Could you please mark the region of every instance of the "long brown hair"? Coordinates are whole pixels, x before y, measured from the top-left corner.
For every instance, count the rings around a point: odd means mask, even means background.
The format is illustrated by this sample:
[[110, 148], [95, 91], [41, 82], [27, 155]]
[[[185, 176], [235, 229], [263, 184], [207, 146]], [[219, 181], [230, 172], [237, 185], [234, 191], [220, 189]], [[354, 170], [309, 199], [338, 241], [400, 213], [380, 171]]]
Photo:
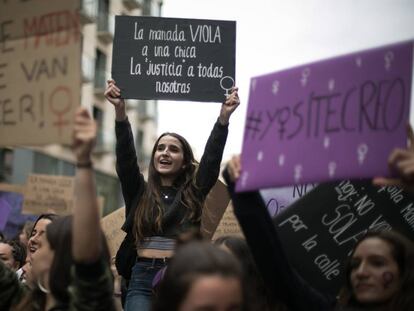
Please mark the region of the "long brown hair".
[[[73, 223], [73, 215], [61, 217], [56, 216], [46, 228], [46, 237], [49, 243], [50, 247], [54, 252], [54, 257], [51, 264], [49, 274], [49, 289], [51, 294], [59, 305], [67, 306], [70, 302], [70, 296], [68, 288], [71, 283], [71, 269], [74, 264], [72, 249]], [[29, 291], [21, 303], [12, 310], [19, 311], [32, 311], [45, 310], [46, 304], [46, 297], [45, 293], [41, 291], [38, 285], [40, 283], [35, 283], [33, 289]], [[103, 232], [101, 230], [102, 256], [105, 262], [109, 265], [110, 261], [110, 255], [108, 246]], [[108, 310], [112, 310], [114, 306], [108, 306]]]
[[161, 186], [161, 179], [159, 173], [156, 171], [154, 163], [154, 155], [161, 138], [165, 136], [172, 136], [180, 141], [183, 151], [183, 168], [181, 172], [174, 181], [173, 186], [178, 190], [180, 197], [180, 202], [187, 210], [187, 217], [194, 221], [199, 221], [201, 217], [202, 198], [198, 195], [198, 188], [195, 182], [195, 177], [198, 166], [198, 162], [195, 159], [191, 147], [185, 138], [175, 133], [167, 132], [160, 135], [154, 145], [151, 155], [148, 174], [148, 181], [142, 197], [139, 202], [135, 214], [134, 225], [134, 236], [137, 242], [142, 241], [146, 231], [151, 230], [161, 233], [162, 227], [162, 222], [163, 212], [160, 194]]
[[[232, 278], [237, 279], [244, 294], [245, 294], [245, 286], [243, 279], [242, 267], [234, 256], [207, 241], [202, 242], [194, 241], [179, 247], [173, 258], [169, 264], [164, 277], [160, 284], [160, 287], [153, 302], [152, 311], [175, 311], [180, 309], [180, 307], [190, 291], [194, 283], [200, 278], [204, 276], [220, 276], [224, 278]], [[241, 310], [245, 310], [244, 305]]]
[[391, 253], [398, 266], [400, 275], [400, 286], [398, 292], [393, 296], [388, 304], [388, 310], [394, 310], [405, 311], [414, 310], [414, 243], [402, 235], [394, 231], [370, 231], [359, 241], [358, 241], [347, 261], [345, 268], [346, 285], [341, 290], [339, 301], [339, 306], [359, 306], [354, 296], [350, 280], [350, 276], [352, 268], [351, 261], [353, 254], [360, 243], [365, 240], [371, 238], [377, 238], [382, 240], [388, 244], [391, 248]]

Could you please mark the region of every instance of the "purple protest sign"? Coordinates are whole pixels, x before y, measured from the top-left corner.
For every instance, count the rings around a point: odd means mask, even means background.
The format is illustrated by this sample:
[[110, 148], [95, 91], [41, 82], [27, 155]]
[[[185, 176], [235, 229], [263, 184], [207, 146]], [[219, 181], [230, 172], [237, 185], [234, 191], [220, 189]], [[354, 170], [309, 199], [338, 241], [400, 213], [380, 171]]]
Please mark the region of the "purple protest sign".
[[237, 191], [242, 191], [304, 183], [309, 183], [352, 178], [365, 178], [388, 175], [387, 159], [392, 149], [406, 145], [406, 126], [408, 122], [412, 72], [413, 42], [408, 42], [359, 52], [278, 72], [252, 78], [246, 119], [242, 152], [243, 172], [237, 186]]
[[1, 198], [0, 199], [0, 230], [4, 230], [5, 227], [11, 211], [12, 209], [12, 208], [9, 203], [5, 200]]

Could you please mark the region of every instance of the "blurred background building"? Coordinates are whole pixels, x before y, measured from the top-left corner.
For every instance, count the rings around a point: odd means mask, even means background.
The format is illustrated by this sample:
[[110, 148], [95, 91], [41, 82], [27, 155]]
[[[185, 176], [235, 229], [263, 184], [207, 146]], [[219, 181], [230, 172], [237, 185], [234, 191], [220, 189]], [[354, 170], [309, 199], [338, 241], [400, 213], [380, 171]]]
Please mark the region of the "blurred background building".
[[[81, 104], [89, 108], [98, 124], [98, 137], [94, 155], [94, 165], [96, 176], [98, 195], [104, 197], [103, 217], [122, 205], [122, 196], [118, 179], [115, 170], [115, 135], [114, 128], [115, 118], [113, 106], [103, 96], [107, 78], [111, 78], [112, 48], [112, 43], [114, 35], [114, 25], [115, 15], [148, 15], [161, 16], [162, 0], [81, 0], [80, 16], [82, 25], [82, 81]], [[46, 147], [20, 148], [0, 148], [0, 182], [16, 184], [24, 184], [29, 173], [60, 175], [74, 175], [75, 171], [74, 159], [67, 146], [51, 145]], [[134, 135], [138, 158], [141, 166], [145, 172], [149, 161], [152, 145], [157, 135], [157, 102], [145, 100], [127, 100], [127, 106], [129, 119], [131, 123]]]

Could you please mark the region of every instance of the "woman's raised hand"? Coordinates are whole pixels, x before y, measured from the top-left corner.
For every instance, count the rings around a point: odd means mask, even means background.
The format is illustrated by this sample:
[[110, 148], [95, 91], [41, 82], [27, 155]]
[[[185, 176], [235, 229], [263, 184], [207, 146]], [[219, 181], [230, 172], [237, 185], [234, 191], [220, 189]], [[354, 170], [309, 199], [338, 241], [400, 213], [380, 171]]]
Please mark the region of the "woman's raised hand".
[[121, 98], [121, 94], [120, 90], [116, 85], [115, 81], [111, 79], [107, 81], [107, 86], [105, 91], [104, 94], [106, 98], [115, 108], [116, 116], [116, 120], [118, 121], [122, 121], [126, 119], [126, 113], [125, 102], [123, 98]]
[[238, 94], [238, 88], [234, 86], [231, 90], [231, 94], [228, 96], [226, 100], [222, 105], [219, 118], [219, 122], [223, 125], [228, 125], [229, 121], [231, 115], [236, 109], [239, 106], [240, 102]]
[[240, 155], [234, 155], [228, 162], [226, 168], [229, 175], [230, 179], [232, 182], [236, 182], [240, 176], [242, 167], [241, 166], [241, 159]]
[[397, 178], [388, 178], [378, 177], [373, 179], [373, 183], [378, 186], [393, 186], [393, 185], [402, 187], [406, 190], [414, 193], [414, 136], [413, 129], [409, 125], [408, 131], [408, 135], [409, 141], [408, 148], [404, 149], [400, 149], [400, 148], [393, 150], [388, 159], [388, 163], [390, 170], [398, 176]]
[[91, 117], [89, 113], [86, 108], [79, 107], [76, 112], [74, 126], [74, 133], [72, 149], [75, 155], [77, 162], [82, 164], [91, 162], [91, 155], [93, 148], [95, 144], [97, 133], [97, 126], [95, 122]]

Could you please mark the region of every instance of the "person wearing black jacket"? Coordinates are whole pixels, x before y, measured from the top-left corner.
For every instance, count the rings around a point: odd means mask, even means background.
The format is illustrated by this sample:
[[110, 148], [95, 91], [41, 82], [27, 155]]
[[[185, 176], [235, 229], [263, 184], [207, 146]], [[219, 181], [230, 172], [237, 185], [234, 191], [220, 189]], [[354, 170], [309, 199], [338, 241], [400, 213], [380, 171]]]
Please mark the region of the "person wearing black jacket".
[[[277, 231], [258, 191], [238, 193], [234, 191], [235, 184], [241, 173], [242, 169], [239, 157], [235, 156], [228, 164], [223, 174], [226, 181], [233, 202], [234, 212], [239, 222], [250, 248], [258, 268], [269, 291], [273, 293], [275, 299], [285, 304], [290, 311], [375, 310], [394, 310], [405, 311], [414, 310], [414, 244], [406, 238], [395, 232], [370, 232], [356, 244], [345, 267], [345, 273], [346, 283], [340, 293], [339, 300], [329, 295], [319, 292], [301, 278], [289, 264]], [[412, 190], [414, 178], [414, 151], [395, 150], [390, 157], [390, 165], [402, 178], [395, 180], [380, 178], [374, 179], [374, 184], [383, 185], [398, 184]]]
[[164, 267], [173, 254], [175, 242], [179, 235], [195, 228], [200, 229], [202, 207], [207, 195], [216, 182], [219, 174], [222, 156], [227, 137], [229, 119], [239, 104], [237, 88], [235, 88], [223, 104], [217, 121], [206, 144], [205, 150], [199, 164], [194, 158], [191, 147], [183, 137], [175, 133], [164, 133], [158, 138], [153, 147], [148, 174], [148, 182], [145, 181], [138, 165], [131, 127], [126, 114], [125, 103], [121, 96], [120, 90], [113, 80], [109, 80], [105, 95], [109, 102], [115, 106], [116, 122], [115, 128], [117, 140], [116, 150], [117, 160], [117, 172], [120, 180], [126, 208], [126, 220], [121, 229], [128, 233], [117, 254], [116, 265], [120, 275], [130, 279], [125, 305], [125, 310], [149, 310], [152, 296], [152, 281], [157, 272]]

